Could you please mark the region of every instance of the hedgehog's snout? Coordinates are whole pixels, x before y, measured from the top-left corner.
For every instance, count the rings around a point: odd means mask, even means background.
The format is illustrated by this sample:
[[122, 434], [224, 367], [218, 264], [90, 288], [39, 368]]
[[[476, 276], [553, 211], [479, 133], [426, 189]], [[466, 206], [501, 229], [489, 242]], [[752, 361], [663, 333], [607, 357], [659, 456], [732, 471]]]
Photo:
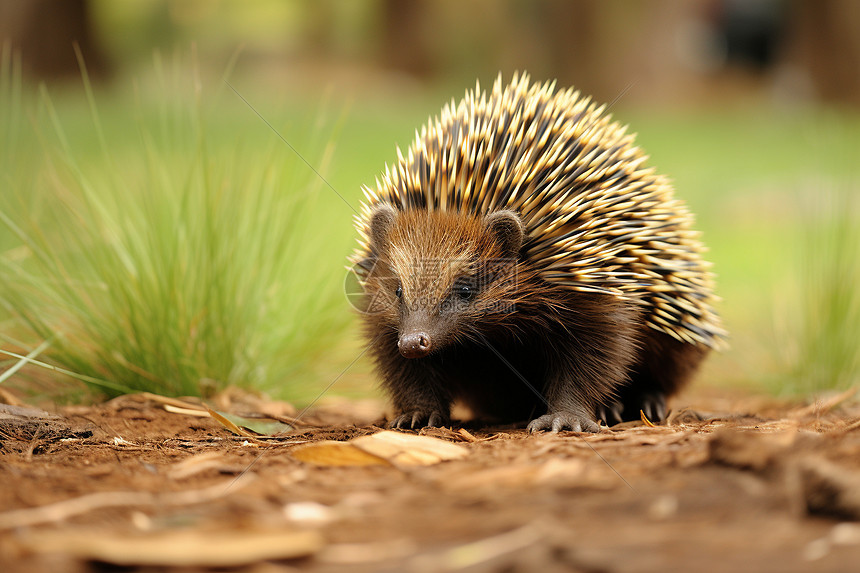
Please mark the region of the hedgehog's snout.
[[427, 356], [432, 349], [432, 344], [430, 336], [424, 332], [413, 332], [401, 335], [398, 341], [398, 347], [401, 354], [407, 358], [421, 358]]

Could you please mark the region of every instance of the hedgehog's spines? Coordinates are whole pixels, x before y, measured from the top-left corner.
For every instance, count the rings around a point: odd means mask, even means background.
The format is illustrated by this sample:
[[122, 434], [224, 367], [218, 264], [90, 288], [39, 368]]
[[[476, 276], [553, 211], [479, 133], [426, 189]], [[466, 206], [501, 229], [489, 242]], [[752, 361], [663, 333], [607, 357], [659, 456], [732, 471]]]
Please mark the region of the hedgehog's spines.
[[[506, 87], [498, 75], [489, 92], [483, 92], [478, 81], [460, 102], [447, 103], [440, 114], [416, 131], [416, 141], [404, 152], [398, 149], [396, 166], [387, 166], [375, 189], [364, 188], [369, 203], [388, 202], [398, 209], [450, 210], [477, 215], [508, 208], [520, 214], [528, 229], [523, 255], [550, 282], [582, 292], [608, 292], [634, 300], [651, 299], [654, 309], [648, 324], [679, 339], [717, 347], [723, 332], [710, 306], [712, 281], [697, 233], [691, 230], [692, 216], [673, 196], [670, 182], [646, 165], [647, 158], [634, 144], [635, 136], [605, 113], [607, 109], [571, 88], [556, 92], [554, 82], [530, 84], [528, 73], [517, 73]], [[357, 224], [362, 235], [367, 235], [366, 222]], [[361, 209], [365, 220], [369, 210]], [[363, 244], [356, 256], [362, 256]]]

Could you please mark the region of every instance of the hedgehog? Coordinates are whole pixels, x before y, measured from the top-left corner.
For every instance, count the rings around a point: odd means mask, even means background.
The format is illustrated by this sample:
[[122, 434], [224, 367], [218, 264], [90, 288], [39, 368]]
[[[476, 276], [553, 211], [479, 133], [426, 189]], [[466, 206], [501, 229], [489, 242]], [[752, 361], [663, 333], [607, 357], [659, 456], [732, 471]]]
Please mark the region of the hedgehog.
[[397, 148], [397, 160], [371, 188], [364, 187], [365, 200], [355, 220], [360, 242], [350, 261], [362, 287], [361, 319], [370, 354], [395, 410], [392, 428], [414, 428], [449, 425], [452, 404], [461, 402], [479, 418], [504, 423], [527, 423], [528, 430], [598, 432], [601, 421], [609, 425], [646, 416], [656, 422], [667, 414], [667, 399], [690, 380], [709, 351], [721, 347], [726, 335], [714, 310], [713, 278], [691, 216], [667, 179], [655, 172], [626, 129], [589, 98], [571, 88], [556, 91], [555, 82], [531, 83], [528, 74], [518, 74], [505, 86], [500, 75], [488, 94], [479, 84], [458, 103], [453, 100], [418, 133], [405, 155]]

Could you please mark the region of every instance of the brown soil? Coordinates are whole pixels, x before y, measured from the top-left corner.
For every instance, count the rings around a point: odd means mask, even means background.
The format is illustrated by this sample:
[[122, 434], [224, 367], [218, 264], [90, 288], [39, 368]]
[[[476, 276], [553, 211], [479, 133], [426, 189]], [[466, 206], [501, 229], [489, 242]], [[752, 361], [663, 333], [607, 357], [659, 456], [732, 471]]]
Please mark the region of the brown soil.
[[[677, 410], [664, 425], [626, 424], [590, 436], [570, 433], [529, 435], [522, 429], [499, 428], [435, 429], [421, 433], [461, 444], [469, 453], [462, 459], [420, 466], [391, 463], [355, 466], [317, 465], [296, 460], [290, 452], [312, 441], [349, 439], [381, 430], [372, 420], [380, 413], [365, 404], [339, 403], [302, 418], [312, 423], [272, 437], [237, 437], [214, 419], [166, 411], [163, 404], [141, 396], [128, 396], [97, 407], [64, 407], [55, 412], [0, 405], [0, 571], [203, 570], [306, 571], [571, 571], [848, 571], [857, 567], [860, 545], [860, 409], [835, 399], [804, 407], [779, 406], [748, 398], [731, 401], [700, 396], [693, 409]], [[236, 402], [225, 407], [243, 413]]]

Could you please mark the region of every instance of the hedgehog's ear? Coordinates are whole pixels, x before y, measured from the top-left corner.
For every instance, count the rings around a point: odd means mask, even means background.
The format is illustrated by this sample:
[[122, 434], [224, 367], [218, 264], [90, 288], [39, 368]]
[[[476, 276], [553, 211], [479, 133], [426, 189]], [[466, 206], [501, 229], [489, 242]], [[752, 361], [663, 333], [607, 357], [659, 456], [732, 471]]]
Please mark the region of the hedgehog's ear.
[[486, 228], [494, 238], [501, 248], [504, 257], [515, 258], [518, 256], [524, 240], [525, 232], [525, 227], [521, 219], [515, 212], [508, 210], [503, 210], [488, 214], [484, 219], [484, 223]]
[[383, 252], [387, 243], [387, 239], [389, 232], [395, 221], [397, 214], [395, 209], [390, 205], [384, 203], [377, 206], [372, 212], [369, 223], [370, 229], [369, 237], [371, 250], [373, 254], [377, 256]]

